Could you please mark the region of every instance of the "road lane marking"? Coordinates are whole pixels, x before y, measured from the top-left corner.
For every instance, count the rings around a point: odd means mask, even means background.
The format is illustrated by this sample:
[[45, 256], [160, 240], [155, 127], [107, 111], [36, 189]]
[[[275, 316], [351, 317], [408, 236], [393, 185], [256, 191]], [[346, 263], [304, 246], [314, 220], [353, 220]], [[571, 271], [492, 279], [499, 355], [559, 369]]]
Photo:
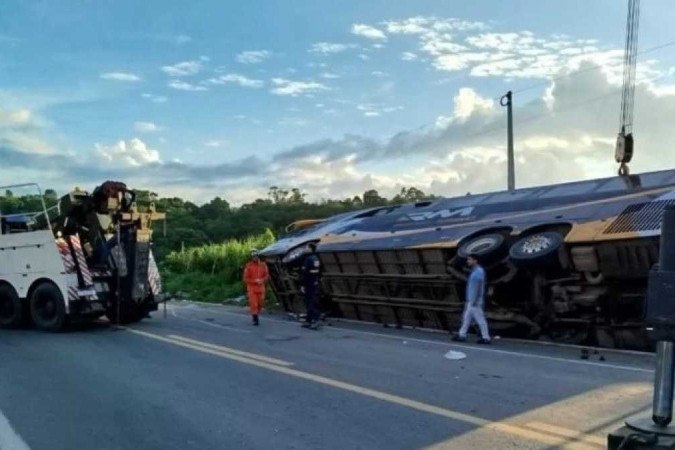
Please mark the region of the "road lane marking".
[[579, 447], [568, 438], [544, 433], [506, 422], [496, 422], [403, 397], [341, 381], [292, 368], [273, 364], [253, 358], [200, 345], [196, 345], [186, 341], [146, 332], [130, 328], [126, 328], [129, 332], [160, 341], [210, 354], [279, 373], [339, 389], [427, 413], [470, 424], [484, 429], [503, 433], [533, 441], [555, 446], [560, 446], [574, 444], [577, 449], [585, 449], [596, 448], [593, 446]]
[[[541, 355], [489, 348], [457, 344], [450, 344], [446, 342], [394, 335], [344, 328], [333, 328], [364, 335], [368, 335], [393, 340], [414, 342], [444, 346], [448, 348], [460, 348], [466, 350], [470, 350], [514, 356], [552, 361], [568, 364], [575, 364], [585, 366], [590, 366], [629, 371], [639, 372], [652, 374], [655, 370], [631, 366], [595, 362], [558, 357]], [[197, 308], [202, 310], [206, 309], [210, 312], [230, 315], [243, 316], [243, 314], [209, 308]], [[287, 321], [271, 318], [265, 320], [289, 324], [292, 324]], [[181, 309], [185, 309], [190, 310], [191, 308], [176, 306]]]
[[5, 450], [30, 450], [29, 446], [25, 442], [18, 433], [14, 430], [6, 416], [0, 410], [0, 449]]
[[234, 349], [220, 345], [205, 342], [184, 337], [176, 335], [169, 335], [168, 338], [177, 340], [195, 345], [200, 346], [240, 356], [249, 358], [260, 361], [282, 366], [292, 366], [293, 364], [289, 362], [257, 354]]
[[585, 435], [580, 432], [557, 426], [539, 422], [530, 422], [525, 425], [526, 427], [547, 433], [557, 435], [575, 440], [580, 440], [592, 444], [602, 446], [606, 445], [606, 439], [599, 436], [591, 435]]

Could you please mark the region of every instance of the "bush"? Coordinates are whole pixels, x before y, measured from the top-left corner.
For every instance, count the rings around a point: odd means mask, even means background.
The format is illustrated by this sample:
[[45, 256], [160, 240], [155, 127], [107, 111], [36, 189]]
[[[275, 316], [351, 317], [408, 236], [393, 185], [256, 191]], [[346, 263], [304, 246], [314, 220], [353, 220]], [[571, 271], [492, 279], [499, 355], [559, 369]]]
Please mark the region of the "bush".
[[255, 248], [261, 249], [275, 242], [275, 237], [269, 229], [262, 234], [241, 239], [231, 239], [219, 244], [205, 245], [169, 253], [161, 265], [165, 291], [170, 294], [185, 292], [194, 300], [207, 301], [220, 301], [244, 294], [244, 287], [242, 282], [243, 266], [250, 257], [250, 251]]

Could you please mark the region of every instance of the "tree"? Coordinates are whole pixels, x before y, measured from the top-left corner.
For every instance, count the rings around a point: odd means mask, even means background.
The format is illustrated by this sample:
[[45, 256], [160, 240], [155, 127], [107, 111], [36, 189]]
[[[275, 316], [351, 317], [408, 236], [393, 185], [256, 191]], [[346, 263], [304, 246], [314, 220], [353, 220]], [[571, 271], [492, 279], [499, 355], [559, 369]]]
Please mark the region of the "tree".
[[58, 196], [55, 190], [51, 189], [46, 189], [44, 193], [45, 200], [56, 201], [58, 200]]
[[289, 191], [280, 188], [276, 186], [270, 186], [268, 193], [268, 197], [274, 202], [272, 203], [278, 204], [285, 203], [288, 197]]
[[380, 196], [377, 190], [372, 189], [367, 191], [363, 195], [363, 204], [366, 206], [380, 206], [386, 204], [386, 199]]
[[392, 203], [397, 204], [405, 203], [410, 202], [415, 202], [429, 199], [430, 197], [422, 191], [415, 187], [411, 187], [407, 188], [406, 187], [402, 187], [399, 194], [398, 194], [392, 199]]
[[304, 204], [305, 200], [306, 194], [301, 192], [298, 188], [292, 188], [291, 190], [291, 194], [288, 200], [290, 202], [288, 203], [297, 204]]
[[200, 215], [205, 216], [219, 217], [230, 212], [230, 206], [228, 202], [217, 196], [208, 203], [200, 207]]

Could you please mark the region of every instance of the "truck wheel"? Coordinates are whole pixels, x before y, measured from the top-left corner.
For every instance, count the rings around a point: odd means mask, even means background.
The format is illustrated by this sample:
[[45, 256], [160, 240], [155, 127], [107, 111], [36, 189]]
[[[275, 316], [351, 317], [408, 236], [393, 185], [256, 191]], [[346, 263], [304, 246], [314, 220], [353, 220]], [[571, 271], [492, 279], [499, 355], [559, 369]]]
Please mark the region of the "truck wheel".
[[65, 303], [60, 289], [51, 283], [41, 283], [33, 292], [29, 300], [31, 316], [37, 328], [47, 331], [59, 331], [64, 325], [66, 320]]
[[476, 236], [461, 244], [457, 251], [457, 256], [464, 262], [469, 254], [475, 253], [480, 259], [482, 265], [489, 265], [506, 257], [507, 253], [506, 243], [504, 238], [501, 234], [493, 233]]
[[517, 267], [527, 267], [550, 268], [555, 265], [559, 264], [559, 250], [562, 245], [564, 240], [562, 234], [555, 232], [540, 232], [525, 237], [515, 242], [509, 252], [510, 261]]
[[0, 285], [0, 327], [5, 328], [14, 328], [20, 326], [23, 322], [24, 317], [23, 310], [23, 305], [16, 292], [10, 285]]

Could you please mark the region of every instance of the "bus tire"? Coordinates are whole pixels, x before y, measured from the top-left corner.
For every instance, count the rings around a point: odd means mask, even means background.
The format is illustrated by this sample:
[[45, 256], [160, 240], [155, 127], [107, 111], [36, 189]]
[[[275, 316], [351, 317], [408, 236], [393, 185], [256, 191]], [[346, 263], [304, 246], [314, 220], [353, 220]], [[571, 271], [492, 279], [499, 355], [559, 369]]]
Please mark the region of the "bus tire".
[[502, 234], [494, 233], [489, 233], [475, 236], [460, 245], [457, 251], [458, 258], [464, 263], [470, 254], [476, 254], [482, 265], [487, 266], [499, 261], [506, 257], [507, 253], [506, 241]]
[[547, 231], [535, 233], [520, 239], [513, 244], [509, 251], [509, 257], [511, 262], [517, 267], [542, 268], [540, 269], [550, 268], [560, 264], [559, 253], [564, 241], [563, 236], [557, 232]]

